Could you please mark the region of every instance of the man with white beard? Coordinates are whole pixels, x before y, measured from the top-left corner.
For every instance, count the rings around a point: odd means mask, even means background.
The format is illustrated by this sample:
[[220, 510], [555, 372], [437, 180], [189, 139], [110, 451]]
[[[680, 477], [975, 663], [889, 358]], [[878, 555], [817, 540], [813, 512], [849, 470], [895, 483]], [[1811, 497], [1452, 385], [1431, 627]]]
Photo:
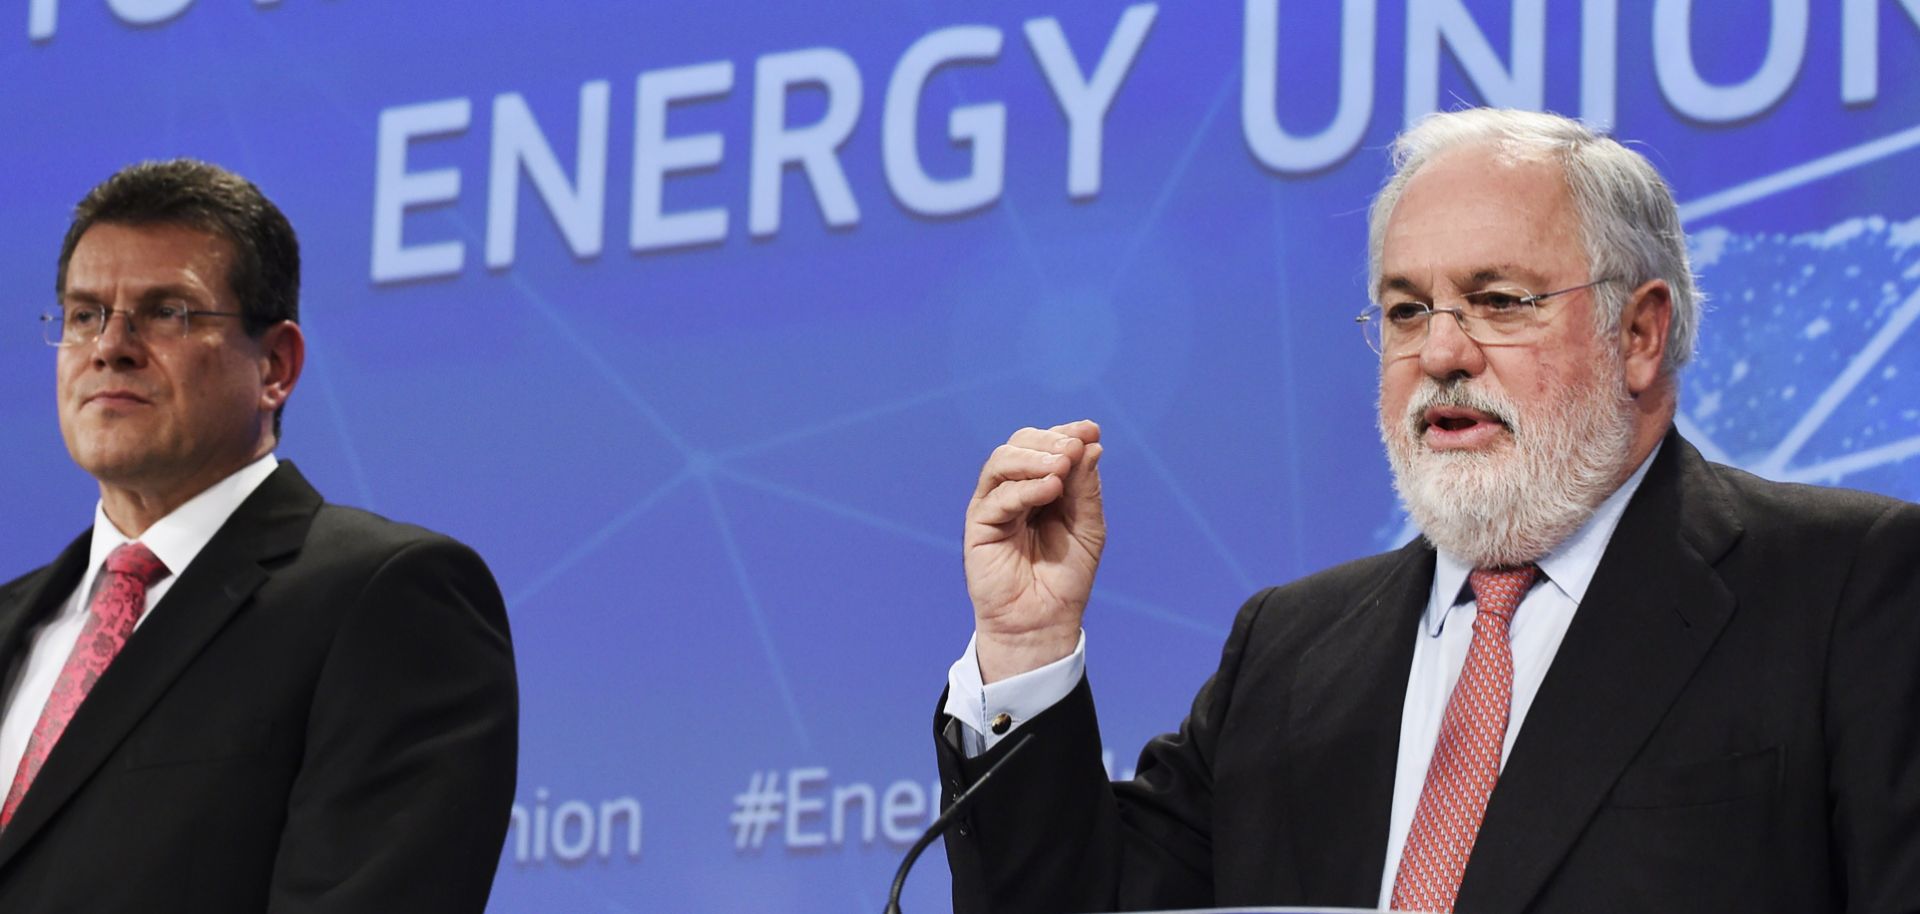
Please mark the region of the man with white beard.
[[1430, 116], [1401, 136], [1370, 219], [1370, 307], [1360, 318], [1380, 361], [1379, 421], [1398, 492], [1424, 535], [1411, 544], [1256, 594], [1240, 611], [1216, 671], [1178, 731], [1149, 743], [1130, 782], [1106, 781], [1080, 626], [1105, 538], [1099, 483], [1100, 429], [1090, 420], [1017, 432], [988, 458], [966, 515], [965, 566], [977, 629], [950, 679], [935, 733], [949, 802], [1029, 732], [1029, 744], [947, 835], [956, 912], [1097, 911], [1236, 905], [1304, 905], [1434, 911], [1920, 911], [1920, 506], [1861, 493], [1772, 483], [1706, 461], [1672, 429], [1678, 371], [1691, 354], [1700, 311], [1672, 193], [1644, 158], [1564, 117], [1476, 109]]

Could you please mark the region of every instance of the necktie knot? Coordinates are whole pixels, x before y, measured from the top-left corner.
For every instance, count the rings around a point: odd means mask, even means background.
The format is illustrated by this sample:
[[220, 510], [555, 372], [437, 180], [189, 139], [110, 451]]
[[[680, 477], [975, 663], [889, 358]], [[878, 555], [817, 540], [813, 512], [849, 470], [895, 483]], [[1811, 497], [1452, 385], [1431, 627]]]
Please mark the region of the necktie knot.
[[1539, 568], [1534, 563], [1516, 567], [1474, 569], [1469, 576], [1469, 585], [1474, 595], [1479, 613], [1489, 613], [1510, 622], [1519, 604], [1539, 576]]
[[137, 542], [129, 542], [114, 549], [105, 560], [105, 570], [112, 575], [123, 576], [138, 581], [142, 587], [150, 586], [167, 575], [170, 569], [144, 544]]

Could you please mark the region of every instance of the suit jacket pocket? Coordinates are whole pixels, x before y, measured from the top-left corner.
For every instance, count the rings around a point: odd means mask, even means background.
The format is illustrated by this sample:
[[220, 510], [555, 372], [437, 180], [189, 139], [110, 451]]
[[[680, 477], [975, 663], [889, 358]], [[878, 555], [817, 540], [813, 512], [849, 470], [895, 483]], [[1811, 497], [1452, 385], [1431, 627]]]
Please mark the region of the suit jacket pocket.
[[198, 763], [261, 755], [272, 743], [273, 725], [267, 719], [240, 722], [216, 731], [206, 731], [189, 734], [169, 734], [167, 738], [149, 737], [128, 743], [124, 752], [125, 766], [129, 770]]
[[1730, 801], [1772, 791], [1782, 778], [1782, 752], [1777, 746], [1725, 757], [1684, 763], [1629, 768], [1616, 783], [1606, 802], [1608, 806], [1619, 808], [1657, 808], [1705, 805]]

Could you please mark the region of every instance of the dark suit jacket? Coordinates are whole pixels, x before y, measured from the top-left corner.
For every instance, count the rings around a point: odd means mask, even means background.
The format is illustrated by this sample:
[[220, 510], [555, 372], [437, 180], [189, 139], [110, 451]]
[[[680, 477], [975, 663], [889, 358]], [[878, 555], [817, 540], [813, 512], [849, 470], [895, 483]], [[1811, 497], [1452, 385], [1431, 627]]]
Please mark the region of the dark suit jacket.
[[[1671, 434], [1626, 511], [1524, 722], [1490, 802], [1457, 899], [1458, 912], [1887, 912], [1920, 910], [1920, 507], [1862, 493], [1776, 484], [1707, 461]], [[1034, 738], [947, 839], [957, 912], [1078, 911], [1232, 905], [1375, 906], [1384, 865], [1404, 691], [1434, 563], [1431, 547], [1420, 542], [1256, 594], [1240, 611], [1217, 669], [1179, 731], [1149, 743], [1130, 782], [1108, 785], [1088, 685], [1025, 725]], [[972, 781], [1010, 745], [969, 761], [940, 738], [940, 768], [949, 791]]]
[[[242, 505], [176, 581], [88, 694], [0, 839], [0, 911], [22, 914], [126, 912], [195, 914], [480, 912], [490, 889], [515, 785], [517, 698], [506, 614], [494, 581], [476, 553], [443, 536], [323, 502], [292, 465], [284, 462]], [[91, 534], [80, 536], [54, 563], [0, 587], [0, 660], [9, 666], [24, 648], [27, 633], [70, 595], [82, 576]]]

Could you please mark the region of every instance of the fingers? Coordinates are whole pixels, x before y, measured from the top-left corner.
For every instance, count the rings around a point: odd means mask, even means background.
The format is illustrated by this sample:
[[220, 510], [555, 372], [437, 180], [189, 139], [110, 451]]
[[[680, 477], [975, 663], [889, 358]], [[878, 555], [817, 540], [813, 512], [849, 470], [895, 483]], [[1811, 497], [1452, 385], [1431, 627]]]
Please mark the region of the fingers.
[[1101, 430], [1098, 424], [1092, 420], [1084, 419], [1061, 425], [1053, 426], [1049, 431], [1076, 438], [1087, 444], [1097, 443], [1100, 439]]
[[983, 467], [974, 494], [976, 500], [983, 498], [998, 486], [1009, 481], [1031, 480], [1049, 476], [1065, 476], [1073, 463], [1068, 456], [1041, 448], [1024, 447], [1011, 442], [994, 449]]
[[1076, 505], [1076, 509], [1084, 505], [1097, 516], [1100, 509], [1100, 479], [1098, 473], [1098, 464], [1104, 452], [1104, 445], [1096, 443], [1086, 445], [1084, 455], [1073, 466], [1064, 478], [1064, 492]]
[[1060, 476], [1049, 475], [1032, 479], [1012, 480], [1001, 483], [974, 504], [969, 519], [978, 524], [995, 527], [1010, 523], [1035, 509], [1052, 503], [1058, 499], [1065, 488]]
[[1065, 492], [1074, 492], [1077, 500], [1091, 500], [1093, 516], [1098, 516], [1099, 483], [1095, 464], [1103, 447], [1097, 443], [1100, 433], [1098, 425], [1090, 420], [1082, 420], [1045, 429], [1023, 428], [1009, 437], [1008, 442], [993, 450], [982, 469], [969, 511], [969, 520], [993, 526], [1004, 524], [1035, 508], [1053, 503]]
[[1007, 443], [1036, 450], [1073, 455], [1081, 445], [1095, 443], [1100, 440], [1100, 427], [1092, 420], [1080, 420], [1046, 429], [1024, 428], [1014, 433]]

